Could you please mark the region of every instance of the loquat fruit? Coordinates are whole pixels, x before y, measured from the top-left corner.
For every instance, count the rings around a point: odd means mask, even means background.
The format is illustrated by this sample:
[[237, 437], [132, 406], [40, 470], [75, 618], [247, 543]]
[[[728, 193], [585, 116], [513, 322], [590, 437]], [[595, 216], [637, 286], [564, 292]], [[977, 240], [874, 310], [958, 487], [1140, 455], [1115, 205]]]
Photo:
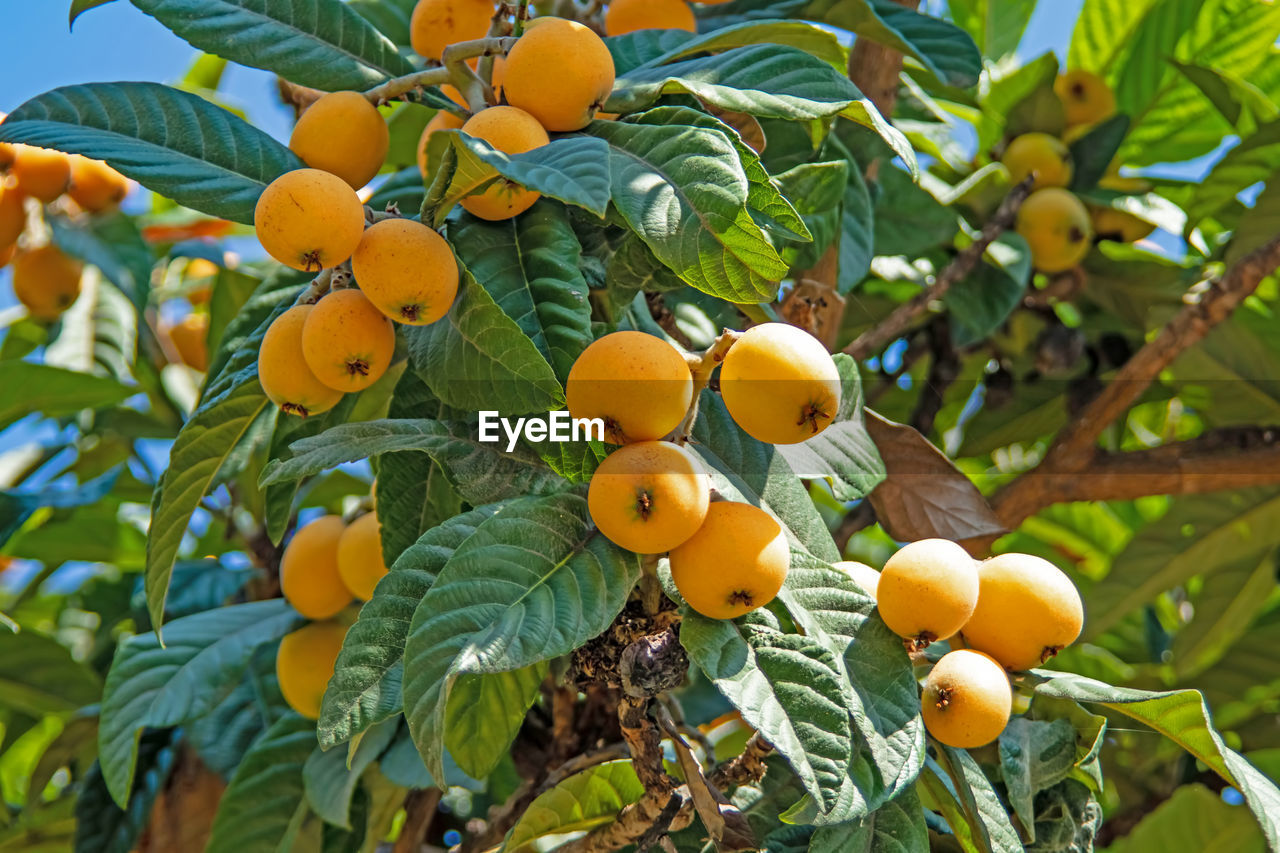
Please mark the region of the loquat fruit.
[[[489, 143], [494, 148], [507, 154], [523, 153], [548, 144], [550, 140], [545, 130], [532, 115], [518, 108], [509, 106], [496, 106], [480, 111], [463, 124], [462, 132]], [[540, 198], [540, 194], [499, 176], [482, 193], [461, 199], [461, 204], [465, 210], [482, 219], [496, 221], [509, 219], [528, 209]]]
[[979, 591], [976, 609], [960, 631], [967, 645], [988, 654], [1009, 670], [1022, 671], [1041, 665], [1078, 638], [1083, 625], [1083, 605], [1078, 591], [1067, 575], [1047, 560], [1032, 555], [1008, 553], [987, 560], [978, 566]]
[[336, 615], [352, 601], [352, 594], [343, 583], [338, 564], [338, 543], [346, 527], [341, 517], [334, 515], [327, 515], [316, 519], [297, 530], [285, 549], [280, 562], [280, 581], [283, 596], [295, 610], [308, 619], [318, 620], [327, 619]]
[[361, 516], [348, 525], [338, 543], [338, 567], [343, 583], [356, 598], [365, 601], [371, 600], [378, 581], [389, 572], [383, 557], [380, 525], [375, 513], [371, 512]]
[[774, 322], [751, 327], [732, 344], [720, 367], [720, 389], [726, 407], [736, 423], [751, 436], [762, 442], [774, 444], [793, 444], [803, 442], [826, 429], [837, 414], [841, 392], [839, 374], [833, 359], [822, 344], [805, 331], [785, 323]]
[[37, 199], [43, 203], [51, 203], [67, 190], [70, 182], [71, 171], [69, 158], [63, 152], [26, 145], [16, 145], [15, 158], [9, 172], [23, 194]]
[[789, 547], [781, 525], [767, 512], [750, 504], [731, 502], [713, 502], [708, 508], [705, 520], [693, 536], [670, 552], [669, 559], [673, 582], [690, 607], [704, 616], [715, 619], [731, 619], [770, 603], [781, 589], [788, 572], [790, 556]]
[[34, 319], [50, 322], [55, 320], [74, 304], [80, 293], [83, 263], [68, 256], [52, 243], [37, 248], [17, 252], [13, 261], [13, 287], [15, 295]]
[[187, 315], [170, 329], [170, 338], [183, 363], [201, 372], [208, 371], [209, 357], [207, 345], [209, 326], [209, 315], [201, 313], [192, 313]]
[[343, 398], [343, 393], [326, 385], [317, 378], [308, 367], [304, 358], [302, 340], [306, 320], [314, 309], [313, 305], [298, 305], [287, 310], [274, 320], [264, 336], [259, 353], [258, 365], [260, 382], [268, 398], [286, 413], [305, 417], [325, 412], [334, 407]]
[[334, 672], [347, 630], [343, 624], [331, 621], [310, 623], [282, 638], [277, 654], [276, 671], [281, 693], [291, 708], [308, 719], [318, 719], [325, 690]]
[[1074, 169], [1070, 152], [1062, 141], [1046, 133], [1033, 132], [1020, 135], [1012, 140], [1007, 147], [1000, 161], [1008, 168], [1013, 183], [1020, 183], [1029, 176], [1034, 176], [1033, 189], [1042, 189], [1048, 187], [1066, 187], [1071, 181]]
[[977, 748], [995, 741], [1007, 725], [1012, 709], [1012, 692], [1007, 675], [997, 662], [983, 653], [970, 650], [957, 650], [944, 655], [933, 668], [925, 680], [922, 691], [922, 719], [929, 733], [942, 744], [957, 748]]
[[591, 477], [587, 504], [595, 524], [606, 537], [624, 549], [641, 554], [655, 554], [667, 552], [690, 539], [703, 523], [709, 506], [710, 481], [699, 460], [686, 448], [664, 441], [643, 441], [617, 449], [603, 461]]
[[880, 577], [880, 572], [863, 563], [855, 561], [843, 561], [832, 564], [834, 568], [849, 577], [873, 599], [877, 598], [877, 590]]
[[617, 444], [660, 439], [676, 428], [687, 414], [693, 395], [693, 380], [687, 361], [677, 350], [661, 338], [635, 331], [618, 331], [596, 340], [579, 355], [571, 369], [566, 382], [567, 405], [572, 418], [603, 419], [606, 441]]
[[386, 219], [372, 225], [366, 232], [352, 257], [353, 273], [365, 296], [384, 315], [398, 322], [411, 325], [429, 325], [447, 314], [458, 292], [460, 275], [456, 259], [448, 243], [434, 230], [419, 222], [407, 219]]
[[692, 10], [684, 0], [610, 0], [605, 15], [605, 31], [608, 36], [618, 36], [644, 29], [674, 29], [696, 32], [696, 20]]
[[1093, 235], [1092, 224], [1087, 210], [1075, 195], [1062, 188], [1047, 188], [1031, 193], [1017, 213], [1016, 230], [1027, 242], [1030, 248], [1033, 265], [1042, 272], [1051, 273], [1062, 272], [1079, 264], [1088, 253]]
[[356, 193], [346, 181], [326, 171], [308, 168], [285, 173], [271, 183], [260, 196], [255, 209], [255, 231], [264, 249], [279, 262], [295, 269], [314, 272], [340, 264], [350, 257], [363, 234], [365, 221], [363, 205]]
[[347, 288], [331, 292], [320, 300], [308, 316], [303, 327], [302, 342], [303, 355], [307, 366], [319, 381], [341, 392], [354, 392], [366, 389], [383, 377], [391, 362], [395, 346], [395, 330], [389, 319], [358, 289]]
[[25, 228], [27, 219], [23, 194], [14, 186], [0, 183], [0, 245], [12, 245], [17, 241]]
[[412, 12], [410, 23], [411, 44], [415, 52], [427, 59], [440, 60], [446, 47], [455, 43], [483, 38], [487, 35], [495, 10], [495, 4], [490, 0], [419, 0]]
[[1115, 94], [1100, 76], [1084, 70], [1076, 69], [1059, 75], [1054, 82], [1054, 90], [1064, 105], [1067, 126], [1094, 124], [1112, 116], [1116, 110]]
[[390, 132], [387, 124], [375, 106], [359, 92], [344, 91], [325, 94], [304, 111], [295, 125], [288, 145], [308, 166], [334, 174], [345, 181], [354, 189], [363, 188], [377, 174], [386, 158], [390, 142]]
[[609, 98], [615, 79], [615, 66], [608, 48], [596, 33], [582, 24], [554, 17], [545, 17], [522, 35], [508, 54], [504, 90], [508, 103], [533, 115], [550, 132], [576, 131], [586, 126]]
[[69, 159], [70, 165], [71, 184], [67, 194], [86, 212], [95, 213], [102, 212], [116, 207], [124, 200], [129, 190], [128, 179], [103, 161], [97, 160], [73, 154]]
[[876, 590], [878, 610], [888, 628], [910, 642], [915, 650], [921, 650], [934, 641], [947, 639], [958, 632], [974, 612], [979, 590], [978, 574], [974, 561], [964, 549], [954, 542], [941, 539], [925, 539], [905, 545], [887, 560], [880, 574]]
[[16, 244], [11, 244], [6, 248], [0, 249], [0, 270], [6, 266], [12, 261], [16, 254], [17, 250]]

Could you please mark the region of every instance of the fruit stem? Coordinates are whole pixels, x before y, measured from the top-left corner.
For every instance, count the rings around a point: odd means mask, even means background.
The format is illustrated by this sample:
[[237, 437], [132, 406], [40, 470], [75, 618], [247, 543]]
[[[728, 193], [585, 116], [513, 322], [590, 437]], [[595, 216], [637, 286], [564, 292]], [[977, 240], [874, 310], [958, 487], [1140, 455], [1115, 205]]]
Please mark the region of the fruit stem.
[[[365, 92], [365, 97], [375, 105], [402, 98], [427, 86], [438, 86], [445, 83], [451, 83], [461, 92], [473, 109], [484, 102], [484, 90], [490, 88], [466, 64], [465, 60], [476, 57], [490, 57], [506, 54], [515, 43], [515, 39], [510, 37], [478, 39], [455, 43], [446, 48], [443, 55], [443, 64], [389, 80]], [[480, 96], [478, 100], [473, 96], [477, 91]]]
[[644, 612], [648, 615], [657, 614], [661, 608], [662, 592], [661, 585], [657, 572], [659, 555], [645, 555], [642, 560], [642, 573], [639, 583], [641, 602]]
[[731, 347], [742, 334], [733, 330], [725, 329], [705, 352], [699, 356], [686, 355], [693, 381], [693, 392], [691, 404], [684, 418], [673, 433], [675, 442], [682, 445], [688, 442], [697, 417], [700, 394], [707, 386], [714, 370], [723, 360]]
[[515, 13], [513, 32], [513, 37], [519, 37], [523, 33], [525, 21], [528, 19], [528, 0], [519, 0]]
[[304, 291], [300, 294], [295, 303], [297, 305], [313, 304], [330, 290], [335, 269], [329, 268], [321, 271]]

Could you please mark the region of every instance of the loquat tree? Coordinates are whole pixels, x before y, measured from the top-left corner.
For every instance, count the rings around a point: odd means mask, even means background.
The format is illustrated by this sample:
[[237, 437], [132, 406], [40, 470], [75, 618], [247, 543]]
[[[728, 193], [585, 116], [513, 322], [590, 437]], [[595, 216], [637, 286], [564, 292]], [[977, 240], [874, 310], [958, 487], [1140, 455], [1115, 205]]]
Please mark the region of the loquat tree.
[[[127, 0], [201, 52], [179, 83], [92, 82], [56, 88], [0, 115], [0, 257], [18, 305], [0, 323], [0, 851], [673, 851], [1062, 853], [1280, 849], [1280, 565], [1280, 47], [1280, 5], [1243, 0], [1086, 0], [1047, 52], [1028, 51], [1028, 24], [1070, 5], [1029, 0], [545, 0]], [[231, 63], [270, 72], [296, 122], [289, 140], [274, 139], [225, 103], [220, 78]], [[91, 28], [98, 0], [73, 0], [69, 18]]]

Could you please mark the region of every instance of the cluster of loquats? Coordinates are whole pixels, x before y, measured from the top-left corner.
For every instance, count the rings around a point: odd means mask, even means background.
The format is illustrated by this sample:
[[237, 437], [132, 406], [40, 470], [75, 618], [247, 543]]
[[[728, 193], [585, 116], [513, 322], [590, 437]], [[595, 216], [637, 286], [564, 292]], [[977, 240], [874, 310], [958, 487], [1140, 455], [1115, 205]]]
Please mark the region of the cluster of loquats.
[[[1068, 146], [1116, 113], [1115, 96], [1102, 78], [1086, 70], [1072, 70], [1058, 76], [1053, 88], [1062, 104], [1066, 127], [1060, 138], [1046, 132], [1034, 131], [1021, 134], [1008, 142], [1000, 159], [1016, 184], [1030, 177], [1033, 191], [1019, 209], [1015, 230], [1027, 240], [1035, 268], [1049, 274], [1064, 272], [1078, 265], [1087, 254], [1095, 238], [1132, 243], [1149, 235], [1155, 226], [1125, 211], [1085, 202], [1069, 190], [1075, 170]], [[1121, 178], [1114, 163], [1099, 183], [1100, 189], [1129, 190], [1134, 179]]]
[[332, 675], [348, 624], [340, 617], [354, 598], [364, 602], [371, 598], [376, 584], [388, 571], [383, 557], [380, 525], [374, 511], [366, 512], [348, 523], [338, 515], [324, 515], [300, 528], [286, 547], [280, 563], [281, 592], [291, 606], [311, 623], [283, 638], [277, 656], [277, 673], [283, 697], [295, 711], [309, 718], [317, 719], [325, 688]]
[[888, 559], [881, 573], [859, 562], [835, 564], [875, 598], [881, 619], [916, 652], [923, 652], [932, 642], [950, 640], [953, 649], [936, 662], [922, 686], [922, 717], [931, 735], [944, 744], [964, 748], [980, 747], [994, 741], [1006, 727], [1014, 704], [1008, 675], [1040, 666], [1078, 638], [1083, 625], [1083, 605], [1076, 587], [1060, 569], [1042, 558], [1022, 553], [1007, 553], [977, 562], [960, 546], [948, 540], [929, 539], [907, 544]]
[[115, 209], [129, 192], [130, 184], [125, 177], [101, 161], [28, 145], [0, 143], [0, 268], [12, 263], [14, 294], [32, 318], [44, 322], [54, 322], [75, 302], [80, 293], [83, 265], [63, 252], [49, 240], [46, 227], [28, 228], [39, 220], [35, 212], [43, 212], [45, 205], [58, 204], [62, 210], [74, 214], [97, 214]]
[[751, 504], [713, 499], [710, 478], [697, 456], [686, 446], [687, 418], [715, 366], [719, 365], [721, 396], [735, 422], [756, 439], [775, 444], [797, 444], [829, 427], [839, 405], [840, 385], [835, 363], [824, 347], [806, 332], [784, 323], [765, 323], [740, 334], [727, 332], [703, 358], [687, 358], [661, 338], [632, 330], [605, 335], [588, 347], [573, 364], [566, 385], [568, 408], [573, 418], [601, 419], [608, 442], [619, 445], [597, 468], [588, 487], [588, 508], [599, 532], [621, 547], [642, 555], [668, 554], [672, 581], [690, 607], [708, 618], [731, 619], [769, 603], [779, 592], [789, 570], [790, 550], [781, 525], [766, 511]]

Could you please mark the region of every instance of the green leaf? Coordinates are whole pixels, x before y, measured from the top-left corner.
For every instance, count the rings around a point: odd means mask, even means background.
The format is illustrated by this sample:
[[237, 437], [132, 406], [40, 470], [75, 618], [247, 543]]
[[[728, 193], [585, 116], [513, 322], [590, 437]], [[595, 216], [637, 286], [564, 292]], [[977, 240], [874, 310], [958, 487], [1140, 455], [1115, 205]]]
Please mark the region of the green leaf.
[[1154, 853], [1166, 850], [1209, 850], [1218, 849], [1235, 853], [1264, 853], [1268, 848], [1255, 822], [1244, 807], [1228, 804], [1219, 794], [1199, 783], [1176, 787], [1170, 798], [1145, 815], [1131, 831], [1106, 848], [1108, 853]]
[[811, 636], [781, 633], [773, 616], [766, 610], [759, 610], [733, 621], [709, 619], [689, 610], [684, 616], [679, 637], [690, 658], [741, 713], [745, 720], [786, 759], [822, 813], [836, 806], [854, 745], [849, 708], [854, 698], [835, 654]]
[[550, 837], [575, 832], [585, 832], [612, 822], [626, 806], [639, 800], [645, 791], [629, 758], [603, 763], [568, 778], [536, 798], [507, 835], [502, 849], [504, 853], [526, 853], [540, 849], [539, 842]]
[[862, 392], [857, 362], [842, 353], [834, 357], [842, 382], [840, 409], [832, 423], [819, 434], [799, 444], [777, 446], [777, 450], [785, 459], [796, 475], [804, 479], [823, 479], [829, 484], [836, 499], [842, 501], [856, 500], [869, 494], [884, 478], [884, 464], [863, 423]]
[[36, 509], [53, 508], [64, 509], [94, 504], [106, 496], [114, 486], [121, 471], [118, 467], [100, 477], [76, 487], [48, 486], [38, 489], [0, 490], [0, 545], [6, 543], [22, 526]]
[[540, 662], [509, 672], [461, 675], [454, 684], [446, 705], [444, 719], [444, 746], [459, 768], [471, 776], [479, 779], [486, 778], [512, 750], [512, 746], [530, 708], [548, 674], [549, 664]]
[[67, 151], [102, 160], [159, 195], [201, 212], [243, 223], [252, 223], [255, 203], [267, 184], [283, 173], [305, 165], [289, 149], [227, 111], [195, 95], [155, 83], [129, 82], [84, 84], [59, 88], [24, 103], [12, 112], [0, 127], [0, 141], [19, 142]]
[[0, 707], [38, 717], [48, 714], [63, 714], [97, 702], [101, 692], [101, 681], [96, 673], [74, 660], [69, 650], [54, 640], [29, 630], [15, 632], [0, 628]]
[[411, 733], [433, 777], [443, 778], [442, 749], [446, 705], [457, 681], [462, 677], [509, 672], [565, 654], [606, 629], [621, 608], [640, 575], [639, 557], [619, 550], [596, 533], [589, 522], [584, 498], [564, 494], [516, 501], [484, 523], [458, 548], [416, 609], [405, 651], [404, 706]]
[[246, 66], [267, 70], [298, 84], [328, 91], [368, 89], [390, 78], [413, 72], [413, 65], [397, 51], [395, 45], [355, 11], [338, 0], [130, 0], [138, 7], [195, 47]]
[[1033, 828], [1031, 840], [1035, 842], [1034, 830], [1036, 813], [1034, 803], [1035, 797], [1039, 792], [1056, 784], [1067, 776], [1076, 762], [1076, 735], [1074, 727], [1068, 720], [1059, 719], [1052, 722], [1036, 721], [1018, 716], [1013, 718], [999, 738], [998, 745], [1002, 775], [1011, 806], [1024, 827]]
[[206, 853], [277, 853], [290, 849], [305, 813], [303, 769], [316, 744], [314, 723], [290, 711], [271, 726], [245, 757], [232, 778], [219, 803]]
[[907, 790], [920, 772], [925, 754], [924, 731], [920, 718], [918, 690], [910, 661], [900, 641], [874, 614], [875, 604], [848, 576], [825, 563], [793, 553], [788, 577], [780, 597], [799, 628], [835, 653], [842, 675], [852, 688], [854, 697], [848, 705], [860, 744], [855, 746], [837, 791], [837, 800], [823, 817], [802, 808], [789, 812], [788, 820], [815, 822], [828, 825], [865, 817]]
[[604, 218], [610, 197], [610, 180], [607, 151], [600, 140], [578, 135], [559, 138], [524, 153], [510, 155], [499, 151], [486, 142], [457, 131], [442, 131], [438, 136], [452, 145], [456, 161], [446, 190], [434, 209], [434, 221], [437, 226], [443, 223], [451, 208], [463, 198], [481, 190], [494, 181], [505, 178], [548, 197], [586, 209]]
[[993, 60], [999, 60], [1015, 52], [1027, 27], [1036, 6], [1035, 0], [950, 0], [948, 10], [953, 21], [972, 36], [977, 46], [984, 56]]
[[75, 21], [85, 12], [93, 8], [103, 5], [113, 0], [72, 0], [69, 12], [69, 17], [68, 24], [70, 30], [74, 25]]
[[784, 196], [796, 200], [796, 208], [812, 238], [812, 242], [792, 247], [784, 247], [782, 254], [792, 267], [806, 269], [814, 267], [839, 234], [841, 205], [849, 180], [850, 162], [846, 158], [831, 161], [801, 164], [776, 176], [776, 181]]
[[473, 437], [475, 428], [461, 423], [424, 420], [384, 420], [342, 424], [317, 436], [301, 439], [292, 445], [293, 456], [286, 460], [273, 460], [264, 470], [261, 483], [267, 486], [317, 474], [340, 464], [392, 452], [419, 451], [429, 454], [443, 469], [462, 498], [475, 505], [488, 503], [516, 495], [547, 494], [564, 489], [564, 483], [531, 452], [522, 450], [508, 454], [501, 443], [481, 443]]
[[[751, 187], [735, 145], [722, 131], [670, 123], [678, 118], [667, 111], [652, 111], [628, 121], [594, 121], [587, 131], [609, 142], [614, 205], [625, 220], [657, 257], [689, 284], [709, 294], [737, 302], [761, 302], [771, 300], [788, 269], [747, 211]], [[664, 217], [653, 217], [654, 209], [664, 209]]]
[[759, 44], [730, 49], [726, 52], [661, 64], [646, 64], [619, 75], [605, 109], [616, 113], [634, 113], [653, 104], [663, 95], [688, 94], [720, 108], [759, 116], [798, 120], [820, 119], [839, 113], [860, 98], [860, 93], [847, 77], [828, 63], [799, 49], [777, 44]]
[[552, 367], [531, 341], [464, 266], [461, 292], [445, 318], [435, 323], [406, 330], [405, 335], [409, 346], [411, 367], [424, 381], [434, 396], [447, 406], [468, 411], [496, 410], [504, 415], [543, 413], [563, 407], [563, 390]]
[[[577, 357], [593, 341], [587, 283], [580, 270], [581, 247], [563, 208], [548, 202], [540, 202], [524, 214], [504, 222], [488, 222], [468, 216], [450, 223], [447, 234], [469, 271], [484, 287], [499, 307], [532, 340], [556, 372], [557, 378], [563, 382]], [[607, 154], [602, 150], [595, 160], [603, 167], [607, 162]]]
[[1177, 498], [1166, 515], [1142, 529], [1113, 563], [1117, 568], [1090, 589], [1085, 603], [1089, 618], [1084, 634], [1091, 639], [1102, 634], [1129, 612], [1151, 602], [1156, 596], [1198, 575], [1208, 576], [1239, 561], [1253, 560], [1255, 567], [1265, 554], [1280, 544], [1280, 489], [1258, 488], [1223, 494]]
[[[981, 261], [972, 273], [954, 284], [943, 297], [947, 307], [953, 343], [959, 348], [979, 343], [1000, 328], [1021, 302], [1027, 288], [1026, 279], [1019, 280], [1001, 268]], [[1025, 242], [1019, 235], [1004, 235], [1003, 240], [1017, 243], [1029, 257]]]
[[712, 53], [750, 45], [767, 44], [785, 45], [802, 50], [840, 69], [845, 68], [846, 60], [844, 51], [835, 35], [826, 30], [801, 21], [774, 20], [770, 21], [740, 23], [697, 34], [676, 30], [646, 29], [605, 39], [613, 57], [619, 77], [640, 66], [656, 66], [705, 53]]
[[834, 562], [841, 559], [826, 524], [818, 513], [803, 483], [797, 478], [778, 448], [764, 444], [750, 437], [737, 426], [718, 395], [704, 390], [699, 402], [699, 415], [695, 423], [691, 448], [707, 465], [714, 486], [726, 499], [745, 501], [769, 510], [782, 524], [790, 539], [799, 549], [825, 561]]
[[1247, 633], [1258, 615], [1267, 607], [1269, 595], [1275, 587], [1277, 573], [1276, 554], [1273, 550], [1262, 555], [1251, 554], [1215, 569], [1212, 576], [1204, 580], [1203, 585], [1190, 599], [1194, 617], [1176, 633], [1172, 647], [1174, 672], [1179, 681], [1184, 682], [1215, 665], [1241, 637]]
[[914, 258], [934, 248], [948, 243], [955, 237], [958, 227], [956, 212], [943, 205], [928, 191], [914, 183], [906, 172], [889, 165], [879, 171], [874, 218], [874, 255], [901, 255]]
[[841, 212], [839, 244], [838, 290], [842, 294], [848, 294], [865, 279], [869, 272], [873, 255], [874, 223], [874, 206], [860, 167], [855, 165], [850, 172], [850, 180], [845, 189]]
[[958, 838], [970, 840], [972, 849], [994, 853], [1020, 853], [1024, 848], [1003, 803], [991, 782], [968, 751], [938, 744], [937, 759], [929, 758], [927, 762], [930, 771], [939, 777], [965, 817], [964, 825], [958, 826], [949, 815], [948, 822]]
[[332, 679], [326, 690], [318, 726], [319, 743], [327, 749], [355, 737], [370, 726], [397, 713], [401, 707], [401, 662], [414, 611], [455, 550], [473, 534], [478, 526], [497, 511], [497, 506], [485, 506], [454, 517], [425, 533], [397, 559], [375, 589], [373, 598], [362, 608], [358, 618], [347, 633]]
[[1084, 193], [1093, 190], [1109, 169], [1129, 129], [1129, 118], [1120, 113], [1100, 122], [1085, 134], [1071, 143], [1069, 148], [1073, 169], [1073, 173], [1070, 188], [1073, 192]]
[[1153, 8], [1162, 4], [1165, 0], [1085, 0], [1077, 21], [1069, 48], [1067, 65], [1071, 68], [1078, 68], [1107, 76], [1119, 59], [1123, 57], [1135, 34]]
[[866, 817], [843, 825], [820, 827], [813, 834], [807, 849], [813, 853], [893, 853], [928, 849], [929, 835], [920, 800], [913, 787], [907, 787], [897, 796]]
[[352, 799], [361, 776], [378, 758], [390, 744], [397, 730], [398, 720], [387, 720], [368, 729], [349, 753], [343, 749], [331, 749], [326, 752], [318, 744], [305, 761], [302, 773], [307, 802], [316, 815], [329, 824], [347, 829], [353, 829], [350, 815]]
[[1213, 167], [1207, 176], [1200, 182], [1186, 207], [1189, 226], [1193, 226], [1220, 211], [1234, 200], [1239, 193], [1256, 183], [1269, 180], [1280, 168], [1280, 121], [1275, 121], [1262, 127], [1226, 153]]
[[177, 754], [174, 733], [168, 730], [146, 732], [140, 741], [138, 763], [143, 771], [136, 776], [128, 808], [124, 810], [113, 801], [102, 776], [100, 765], [94, 763], [84, 778], [79, 781], [75, 807], [76, 825], [75, 852], [80, 853], [128, 853], [136, 848], [140, 837], [148, 827], [153, 805], [167, 784]]
[[[282, 412], [271, 412], [275, 422], [267, 449], [267, 458], [273, 460], [284, 460], [290, 458], [289, 447], [294, 443], [320, 434], [329, 428], [347, 421], [358, 398], [354, 395], [347, 395], [332, 409], [316, 416], [301, 418], [287, 415]], [[262, 498], [265, 505], [266, 527], [267, 533], [272, 542], [278, 544], [283, 540], [293, 516], [293, 506], [300, 485], [296, 480], [272, 484], [263, 490]]]
[[0, 363], [6, 381], [0, 384], [0, 429], [6, 428], [22, 418], [37, 412], [48, 418], [59, 418], [73, 415], [87, 409], [101, 409], [118, 405], [138, 391], [112, 379], [20, 360], [7, 360]]
[[1192, 63], [1175, 61], [1174, 65], [1210, 100], [1221, 115], [1234, 127], [1252, 127], [1255, 122], [1266, 122], [1276, 118], [1280, 109], [1261, 89], [1241, 77], [1218, 69]]
[[981, 54], [970, 36], [952, 23], [897, 5], [891, 0], [812, 0], [803, 9], [803, 16], [842, 28], [915, 58], [933, 75], [955, 87], [966, 88], [977, 83], [982, 67]]
[[1212, 725], [1210, 712], [1201, 694], [1194, 690], [1152, 692], [1113, 687], [1094, 680], [1068, 674], [1042, 673], [1050, 678], [1035, 687], [1035, 693], [1087, 703], [1098, 704], [1150, 726], [1199, 759], [1239, 790], [1256, 818], [1271, 850], [1280, 846], [1280, 793], [1275, 784], [1255, 768], [1242, 756], [1227, 747]]
[[133, 778], [138, 736], [143, 728], [174, 726], [201, 716], [238, 682], [255, 648], [284, 635], [297, 624], [298, 616], [281, 598], [221, 608], [176, 620], [167, 626], [170, 645], [162, 647], [155, 633], [134, 635], [118, 647], [103, 693], [99, 745], [104, 778], [115, 800], [125, 807]]

